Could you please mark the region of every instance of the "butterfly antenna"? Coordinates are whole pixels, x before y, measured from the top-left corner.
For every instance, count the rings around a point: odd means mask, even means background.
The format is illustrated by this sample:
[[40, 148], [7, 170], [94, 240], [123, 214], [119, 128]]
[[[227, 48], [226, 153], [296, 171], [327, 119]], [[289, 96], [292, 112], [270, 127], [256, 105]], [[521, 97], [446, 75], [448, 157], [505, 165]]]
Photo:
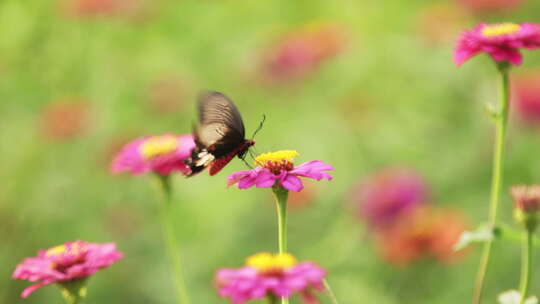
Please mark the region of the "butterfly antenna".
[[253, 167], [244, 159], [246, 158], [241, 158], [241, 159], [246, 165], [247, 166], [251, 169], [253, 169]]
[[254, 161], [255, 159], [255, 154], [252, 150], [254, 149], [252, 148], [248, 150], [249, 152], [249, 154]]
[[263, 113], [263, 117], [258, 127], [254, 132], [252, 136], [252, 138], [253, 140], [255, 136], [262, 128], [266, 119], [266, 115], [264, 114]]

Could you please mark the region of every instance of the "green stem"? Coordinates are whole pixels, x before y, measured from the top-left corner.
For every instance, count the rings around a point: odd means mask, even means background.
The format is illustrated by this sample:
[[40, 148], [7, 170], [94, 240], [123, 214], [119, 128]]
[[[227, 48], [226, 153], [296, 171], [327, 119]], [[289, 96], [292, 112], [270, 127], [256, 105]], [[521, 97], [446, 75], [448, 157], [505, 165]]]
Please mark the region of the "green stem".
[[276, 297], [271, 294], [266, 298], [268, 299], [268, 303], [271, 304], [278, 304], [278, 301]]
[[61, 291], [62, 295], [64, 299], [67, 304], [83, 304], [87, 293], [86, 284], [87, 279], [78, 279], [80, 280], [68, 281], [63, 283], [59, 283], [58, 285]]
[[531, 278], [532, 260], [532, 251], [533, 245], [532, 247], [533, 233], [528, 228], [525, 232], [525, 237], [523, 241], [522, 256], [522, 262], [520, 284], [520, 296], [521, 294], [520, 304], [524, 304], [526, 300]]
[[174, 282], [179, 304], [189, 304], [190, 302], [185, 282], [182, 273], [182, 266], [178, 243], [174, 231], [172, 212], [171, 208], [172, 206], [172, 188], [169, 176], [159, 176], [164, 195], [164, 199], [160, 209], [160, 219], [162, 226], [163, 237], [165, 242], [167, 254], [173, 267], [174, 275]]
[[323, 281], [323, 283], [324, 285], [330, 298], [332, 302], [332, 304], [338, 304], [338, 303], [337, 299], [328, 282], [325, 278]]
[[[505, 142], [509, 110], [509, 66], [506, 64], [500, 64], [499, 68], [501, 79], [500, 87], [501, 91], [500, 95], [501, 101], [499, 107], [499, 111], [495, 121], [496, 125], [496, 135], [494, 151], [490, 205], [489, 214], [489, 223], [491, 227], [496, 227], [497, 211], [502, 181], [502, 172], [505, 149]], [[487, 270], [491, 254], [492, 242], [485, 242], [480, 262], [480, 266], [477, 275], [473, 300], [474, 304], [481, 304]]]
[[[276, 204], [278, 219], [278, 240], [279, 252], [280, 254], [287, 253], [287, 210], [288, 190], [284, 189], [279, 186], [275, 186], [272, 188]], [[288, 304], [289, 302], [287, 298], [282, 298], [281, 301], [282, 304]]]

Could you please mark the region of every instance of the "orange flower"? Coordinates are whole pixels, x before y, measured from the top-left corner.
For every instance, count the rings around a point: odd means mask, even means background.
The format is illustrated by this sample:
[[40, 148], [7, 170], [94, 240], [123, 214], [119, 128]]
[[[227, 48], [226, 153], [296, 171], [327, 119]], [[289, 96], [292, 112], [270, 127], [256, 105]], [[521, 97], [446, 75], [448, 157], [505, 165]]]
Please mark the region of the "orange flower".
[[86, 131], [88, 124], [88, 116], [89, 109], [86, 103], [79, 102], [61, 101], [62, 102], [52, 104], [43, 109], [39, 122], [39, 130], [43, 135], [49, 139], [58, 140], [68, 140], [79, 136]]
[[461, 5], [470, 10], [476, 13], [503, 12], [511, 10], [516, 8], [523, 4], [525, 0], [457, 0]]
[[423, 39], [428, 43], [434, 45], [446, 45], [453, 40], [467, 23], [470, 16], [464, 9], [449, 3], [435, 3], [437, 4], [429, 5], [421, 10], [417, 18], [417, 24], [418, 32]]
[[378, 235], [378, 243], [380, 251], [384, 259], [390, 263], [397, 266], [404, 266], [422, 258], [429, 257], [443, 263], [452, 262], [462, 254], [453, 250], [453, 246], [467, 226], [462, 214], [458, 212], [442, 209], [435, 209], [428, 207], [418, 209], [413, 213], [403, 218], [391, 229]]

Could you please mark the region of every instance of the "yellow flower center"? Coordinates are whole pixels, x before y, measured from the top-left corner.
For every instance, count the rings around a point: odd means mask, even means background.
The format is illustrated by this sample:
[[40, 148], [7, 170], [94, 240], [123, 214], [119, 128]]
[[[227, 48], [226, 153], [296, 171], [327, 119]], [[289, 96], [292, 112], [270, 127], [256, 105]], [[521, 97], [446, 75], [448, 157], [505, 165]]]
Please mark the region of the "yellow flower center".
[[482, 34], [486, 37], [494, 37], [506, 35], [511, 34], [518, 32], [521, 28], [522, 27], [518, 24], [512, 23], [500, 23], [502, 24], [497, 24], [489, 25], [485, 26], [482, 30]]
[[67, 248], [65, 245], [60, 245], [49, 249], [46, 252], [46, 256], [48, 257], [52, 256], [59, 255], [65, 252]]
[[83, 251], [84, 248], [82, 247], [77, 243], [72, 243], [68, 250], [68, 248], [66, 245], [62, 245], [56, 246], [47, 250], [45, 255], [48, 257], [54, 256], [67, 253], [74, 254], [74, 255], [78, 254]]
[[172, 152], [176, 150], [178, 146], [178, 140], [175, 136], [171, 135], [163, 135], [161, 136], [157, 136], [151, 137], [145, 140], [140, 147], [139, 150], [145, 160], [149, 160], [154, 158], [158, 156], [164, 155]]
[[269, 253], [259, 253], [246, 258], [246, 265], [255, 268], [260, 272], [267, 272], [282, 271], [291, 267], [295, 265], [297, 262], [296, 258], [292, 255], [287, 253], [285, 254], [277, 254], [273, 255]]
[[292, 150], [281, 150], [276, 152], [264, 153], [256, 157], [255, 160], [256, 165], [259, 165], [268, 169], [275, 174], [279, 174], [283, 170], [291, 171], [294, 168], [293, 161], [295, 157], [299, 155], [298, 151]]

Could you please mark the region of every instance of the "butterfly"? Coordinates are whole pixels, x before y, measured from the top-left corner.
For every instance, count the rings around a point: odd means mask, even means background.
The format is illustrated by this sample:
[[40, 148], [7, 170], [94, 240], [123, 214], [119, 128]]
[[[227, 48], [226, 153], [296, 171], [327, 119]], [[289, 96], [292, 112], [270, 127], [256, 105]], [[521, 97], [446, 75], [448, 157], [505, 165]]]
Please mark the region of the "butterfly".
[[196, 146], [192, 152], [191, 157], [185, 160], [185, 164], [192, 170], [187, 176], [193, 176], [208, 167], [210, 176], [217, 174], [223, 168], [236, 156], [243, 160], [249, 148], [255, 144], [254, 140], [245, 139], [245, 130], [242, 118], [236, 106], [228, 97], [221, 93], [217, 92], [205, 92], [198, 97], [199, 124], [194, 127], [193, 133]]

